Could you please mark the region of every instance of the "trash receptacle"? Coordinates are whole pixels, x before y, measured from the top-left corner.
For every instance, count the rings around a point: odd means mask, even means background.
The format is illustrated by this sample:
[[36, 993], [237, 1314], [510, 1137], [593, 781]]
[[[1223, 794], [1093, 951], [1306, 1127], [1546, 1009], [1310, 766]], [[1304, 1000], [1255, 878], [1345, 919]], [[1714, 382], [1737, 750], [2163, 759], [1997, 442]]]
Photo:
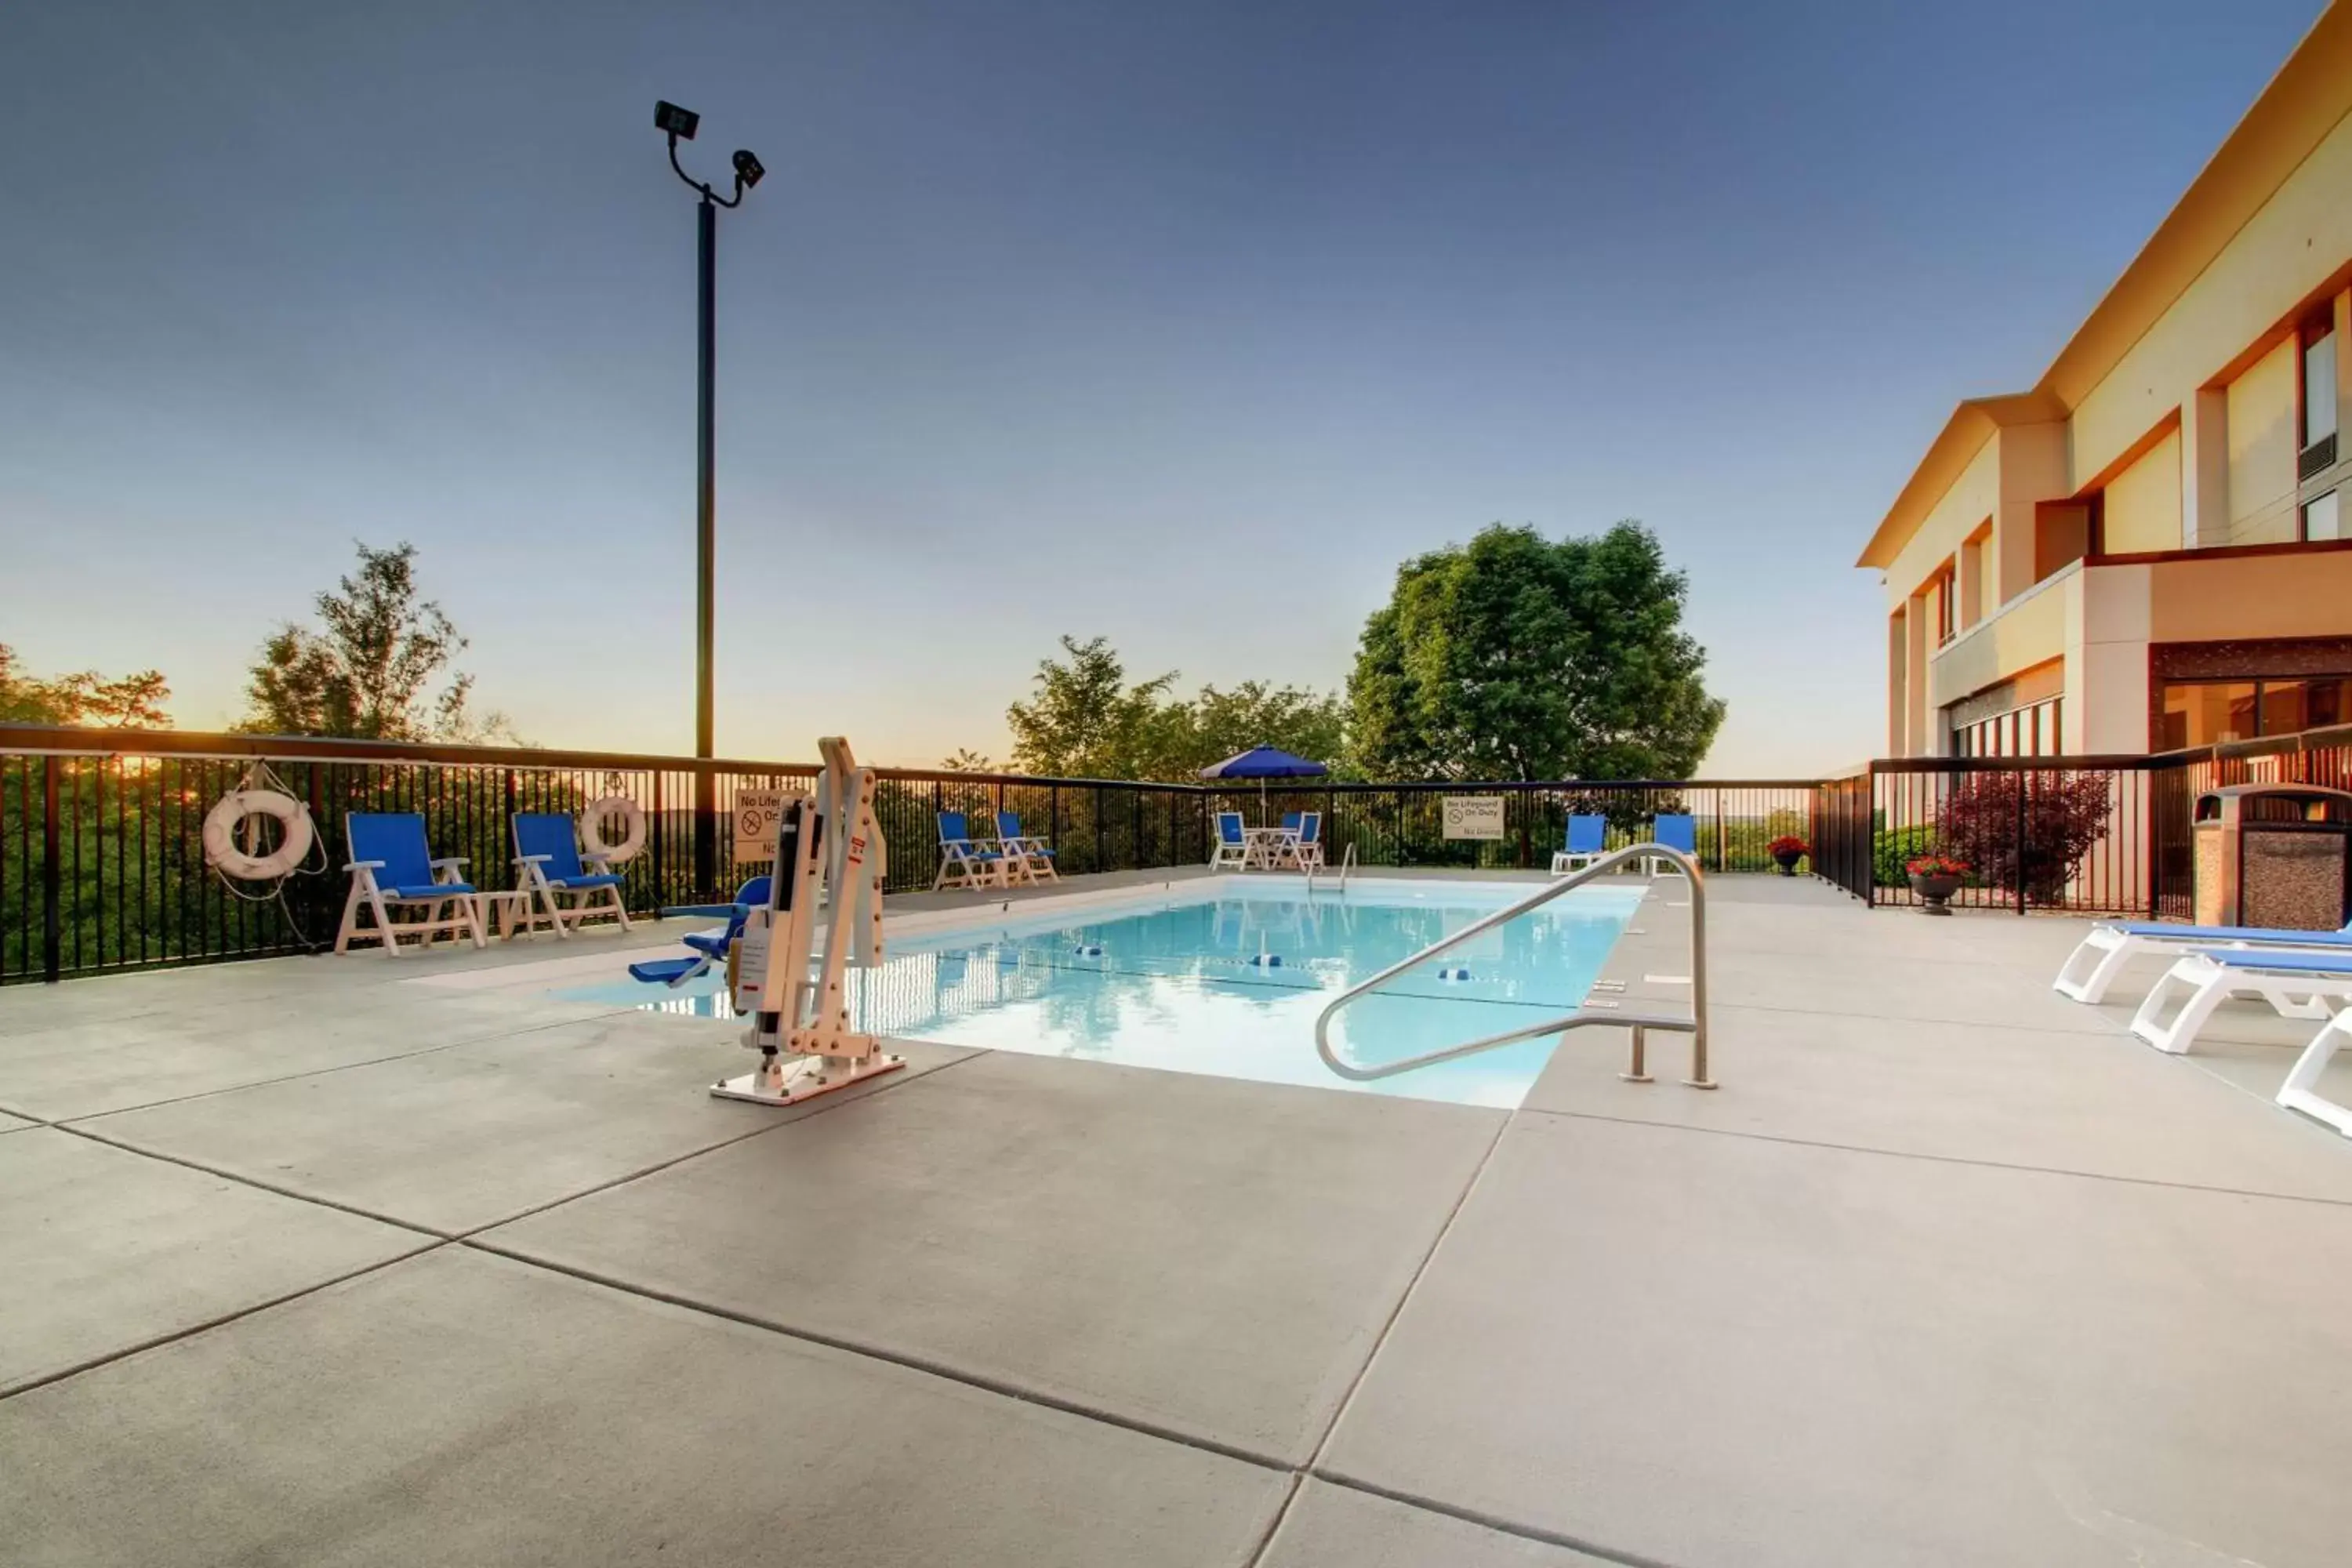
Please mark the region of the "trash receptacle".
[[2352, 792], [2305, 784], [2248, 783], [2200, 794], [2195, 805], [2195, 920], [2197, 924], [2334, 931], [2346, 926], [2352, 885]]

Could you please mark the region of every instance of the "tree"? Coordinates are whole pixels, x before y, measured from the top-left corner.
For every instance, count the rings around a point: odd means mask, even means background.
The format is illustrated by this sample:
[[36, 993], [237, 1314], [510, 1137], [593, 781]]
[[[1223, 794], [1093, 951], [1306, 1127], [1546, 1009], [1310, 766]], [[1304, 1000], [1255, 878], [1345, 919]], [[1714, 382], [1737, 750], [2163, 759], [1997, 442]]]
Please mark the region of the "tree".
[[1986, 884], [2015, 894], [2021, 880], [2028, 902], [2042, 905], [2057, 904], [2084, 858], [2106, 835], [2114, 812], [2112, 775], [2105, 773], [2037, 776], [2021, 772], [1995, 772], [1964, 778], [1943, 802], [1937, 815], [1941, 851], [1961, 860]]
[[994, 772], [991, 759], [968, 748], [959, 747], [953, 754], [942, 760], [940, 769], [945, 772], [983, 773]]
[[1596, 538], [1546, 539], [1532, 527], [1489, 526], [1469, 542], [1411, 560], [1400, 567], [1391, 600], [1367, 620], [1348, 691], [1355, 758], [1368, 775], [1390, 779], [1685, 778], [1703, 759], [1724, 717], [1725, 705], [1702, 684], [1705, 652], [1681, 627], [1686, 578], [1667, 567], [1654, 534], [1629, 520]]
[[495, 712], [476, 720], [467, 708], [473, 677], [454, 672], [436, 695], [427, 689], [467, 643], [436, 601], [419, 601], [415, 546], [404, 542], [386, 551], [356, 542], [359, 570], [314, 599], [319, 630], [287, 622], [265, 641], [249, 676], [247, 717], [240, 727], [252, 732], [469, 742], [514, 738], [507, 718]]
[[1193, 776], [1202, 767], [1257, 745], [1271, 745], [1310, 760], [1330, 762], [1342, 758], [1347, 749], [1347, 704], [1340, 695], [1286, 685], [1277, 687], [1257, 680], [1245, 680], [1228, 691], [1205, 684], [1183, 712], [1184, 723], [1181, 740], [1185, 777]]
[[1021, 771], [1055, 776], [1192, 781], [1202, 767], [1255, 745], [1270, 744], [1320, 762], [1340, 758], [1346, 748], [1346, 707], [1339, 695], [1252, 679], [1225, 689], [1205, 685], [1190, 700], [1171, 694], [1179, 675], [1174, 670], [1130, 686], [1122, 662], [1101, 636], [1082, 644], [1067, 635], [1060, 639], [1067, 659], [1041, 661], [1030, 701], [1013, 703], [1006, 714], [1014, 737], [1013, 765]]
[[0, 721], [52, 724], [95, 724], [117, 728], [168, 728], [173, 722], [164, 707], [170, 697], [170, 687], [161, 672], [151, 668], [110, 680], [92, 670], [46, 680], [22, 671], [13, 648], [0, 643]]
[[1059, 639], [1068, 661], [1041, 660], [1031, 700], [1011, 704], [1006, 716], [1014, 739], [1013, 764], [1024, 772], [1063, 777], [1137, 778], [1152, 776], [1166, 735], [1160, 707], [1177, 675], [1171, 671], [1129, 688], [1123, 665], [1104, 637], [1096, 637], [1082, 645], [1066, 634]]

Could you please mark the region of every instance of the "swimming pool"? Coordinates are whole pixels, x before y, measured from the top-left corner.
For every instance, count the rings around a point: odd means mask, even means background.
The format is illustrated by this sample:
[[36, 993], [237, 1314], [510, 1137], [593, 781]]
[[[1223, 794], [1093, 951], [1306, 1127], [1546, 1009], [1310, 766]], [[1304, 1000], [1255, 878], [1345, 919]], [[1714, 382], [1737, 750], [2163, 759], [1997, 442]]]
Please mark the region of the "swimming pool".
[[[1313, 1047], [1313, 1021], [1332, 995], [1534, 890], [1525, 883], [1358, 880], [1343, 894], [1304, 895], [1298, 886], [1228, 880], [1084, 908], [1013, 905], [993, 920], [890, 939], [884, 966], [850, 975], [856, 1027], [896, 1037], [1157, 1068], [1515, 1109], [1549, 1059], [1558, 1037], [1543, 1037], [1369, 1083], [1344, 1081], [1324, 1066]], [[1441, 979], [1434, 963], [1353, 1004], [1334, 1025], [1334, 1047], [1356, 1063], [1391, 1061], [1575, 1009], [1643, 896], [1639, 889], [1586, 888], [1475, 938], [1445, 956], [1445, 969], [1467, 969], [1467, 979]], [[728, 1016], [730, 1002], [715, 974], [677, 994], [627, 984], [562, 991], [568, 1000], [631, 1000], [708, 1016]]]

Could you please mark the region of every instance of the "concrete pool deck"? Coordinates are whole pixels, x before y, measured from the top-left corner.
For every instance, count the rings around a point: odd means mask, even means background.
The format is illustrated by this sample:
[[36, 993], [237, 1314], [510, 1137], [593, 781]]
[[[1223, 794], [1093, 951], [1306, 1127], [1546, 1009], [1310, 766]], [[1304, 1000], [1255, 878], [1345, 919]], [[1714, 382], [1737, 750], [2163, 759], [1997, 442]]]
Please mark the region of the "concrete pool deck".
[[[1517, 1113], [917, 1044], [908, 1071], [789, 1114], [707, 1099], [703, 1085], [740, 1064], [735, 1025], [550, 1002], [538, 992], [415, 983], [474, 969], [672, 944], [680, 924], [421, 957], [270, 961], [0, 991], [0, 1561], [30, 1563], [600, 1563], [1447, 1565], [2339, 1564], [2352, 1527], [2352, 1143], [2266, 1102], [2312, 1026], [2228, 1005], [2199, 1056], [2165, 1058], [2123, 1033], [2155, 960], [2095, 1009], [2048, 990], [2082, 921], [1866, 910], [1813, 881], [1722, 877], [1708, 884], [1716, 1092], [1683, 1088], [1683, 1039], [1655, 1037], [1651, 1086], [1621, 1083], [1622, 1034], [1572, 1035]], [[1686, 997], [1680, 883], [1660, 880], [1610, 963], [1627, 996]]]

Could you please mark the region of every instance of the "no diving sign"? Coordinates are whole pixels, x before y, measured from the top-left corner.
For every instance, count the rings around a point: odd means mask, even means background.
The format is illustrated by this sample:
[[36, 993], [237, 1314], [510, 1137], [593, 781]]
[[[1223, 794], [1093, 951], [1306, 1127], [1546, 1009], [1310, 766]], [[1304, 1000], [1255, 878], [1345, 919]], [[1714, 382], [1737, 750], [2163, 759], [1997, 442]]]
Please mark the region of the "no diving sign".
[[1505, 836], [1505, 799], [1499, 796], [1449, 796], [1444, 799], [1443, 809], [1443, 835], [1445, 839], [1501, 840]]
[[733, 860], [738, 863], [771, 860], [774, 858], [778, 824], [789, 792], [779, 788], [741, 788], [736, 792], [733, 809]]

